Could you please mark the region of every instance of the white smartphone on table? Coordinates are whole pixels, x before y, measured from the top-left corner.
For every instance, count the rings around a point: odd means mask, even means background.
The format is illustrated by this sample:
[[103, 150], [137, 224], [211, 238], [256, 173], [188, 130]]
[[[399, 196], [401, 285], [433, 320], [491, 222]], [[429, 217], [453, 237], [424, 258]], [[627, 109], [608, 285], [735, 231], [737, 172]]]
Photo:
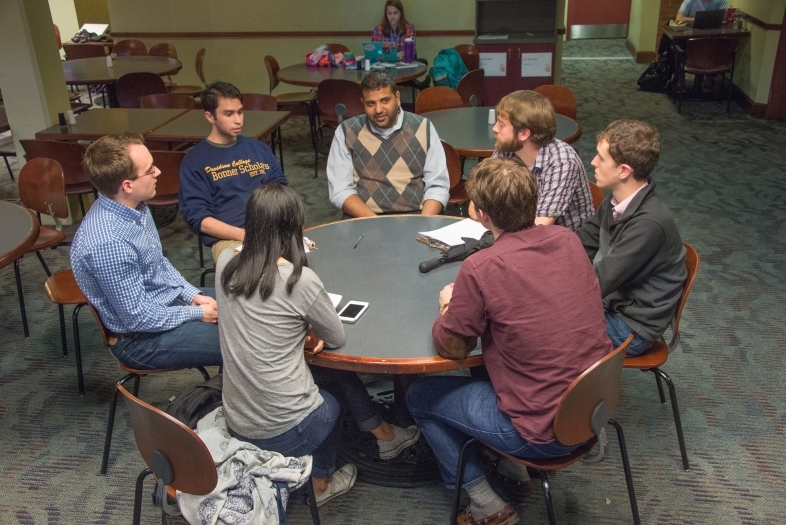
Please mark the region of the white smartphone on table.
[[341, 321], [347, 323], [355, 323], [368, 307], [370, 303], [357, 301], [349, 301], [341, 310], [338, 314]]

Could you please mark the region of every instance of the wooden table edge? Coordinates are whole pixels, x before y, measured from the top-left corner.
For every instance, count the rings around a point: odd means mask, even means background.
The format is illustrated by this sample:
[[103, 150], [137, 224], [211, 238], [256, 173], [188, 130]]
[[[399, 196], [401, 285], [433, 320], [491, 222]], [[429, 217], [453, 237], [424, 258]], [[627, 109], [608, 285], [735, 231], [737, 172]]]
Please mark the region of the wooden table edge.
[[[182, 135], [178, 136], [174, 135], [156, 135], [154, 130], [145, 135], [146, 139], [164, 142], [196, 142], [200, 141], [207, 136], [197, 138], [196, 136], [188, 135]], [[248, 138], [259, 140], [268, 136], [274, 131], [278, 129], [291, 117], [292, 113], [288, 111], [275, 111], [278, 113], [283, 113], [272, 125], [262, 130], [262, 132], [254, 136]], [[180, 118], [183, 114], [193, 110], [187, 110], [182, 114], [175, 118]], [[164, 125], [176, 120], [172, 119]], [[163, 125], [156, 128], [157, 129], [163, 127]]]
[[[570, 119], [577, 124], [577, 131], [567, 137], [562, 141], [568, 144], [572, 144], [579, 140], [583, 133], [583, 129], [581, 124], [578, 120]], [[565, 118], [570, 118], [569, 116]]]
[[[281, 72], [286, 68], [281, 68], [278, 73], [278, 77], [279, 81], [286, 84], [304, 87], [309, 87], [313, 88], [318, 87], [323, 79], [318, 82], [301, 80], [291, 79], [286, 79], [286, 72], [282, 77]], [[428, 66], [420, 72], [407, 75], [395, 76], [394, 74], [394, 78], [397, 79], [397, 83], [401, 83], [416, 79], [417, 78], [424, 75], [428, 72]], [[355, 83], [360, 84], [360, 80]], [[315, 67], [312, 69], [320, 69]], [[419, 68], [415, 67], [416, 71]], [[305, 67], [311, 67], [310, 65]]]
[[[111, 78], [107, 79], [79, 80], [65, 80], [66, 85], [84, 85], [109, 84], [113, 84], [117, 82], [117, 78]], [[175, 75], [183, 68], [182, 62], [178, 59], [173, 59], [177, 60], [180, 65], [166, 71], [159, 73], [155, 73], [159, 76], [171, 75]], [[79, 60], [89, 60], [93, 58], [102, 58], [100, 57], [90, 57], [83, 59], [76, 59]]]
[[39, 235], [40, 229], [40, 224], [36, 216], [30, 209], [20, 206], [27, 212], [31, 219], [32, 226], [26, 237], [11, 250], [4, 255], [0, 257], [0, 268], [3, 268], [23, 256], [36, 241]]
[[416, 358], [394, 358], [349, 356], [335, 353], [327, 349], [315, 355], [305, 353], [307, 363], [312, 365], [355, 372], [389, 375], [430, 373], [464, 369], [482, 365], [483, 361], [482, 354], [474, 355], [461, 360], [450, 360], [439, 356]]

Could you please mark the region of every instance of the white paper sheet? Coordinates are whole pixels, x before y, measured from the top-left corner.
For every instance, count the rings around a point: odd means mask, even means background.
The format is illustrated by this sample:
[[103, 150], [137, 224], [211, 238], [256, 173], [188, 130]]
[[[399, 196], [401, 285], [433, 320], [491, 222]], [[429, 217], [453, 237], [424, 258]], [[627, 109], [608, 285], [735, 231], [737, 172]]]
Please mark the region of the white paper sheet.
[[425, 237], [430, 238], [441, 242], [450, 246], [456, 246], [464, 243], [461, 237], [468, 237], [477, 240], [488, 230], [479, 223], [471, 219], [466, 219], [451, 224], [440, 229], [427, 232], [419, 232]]

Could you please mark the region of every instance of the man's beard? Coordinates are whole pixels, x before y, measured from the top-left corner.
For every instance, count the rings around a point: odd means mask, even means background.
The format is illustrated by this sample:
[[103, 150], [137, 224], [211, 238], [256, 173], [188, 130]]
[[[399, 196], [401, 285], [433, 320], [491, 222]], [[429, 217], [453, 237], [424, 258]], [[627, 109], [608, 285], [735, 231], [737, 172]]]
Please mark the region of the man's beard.
[[514, 153], [520, 150], [524, 146], [523, 142], [519, 140], [517, 136], [514, 136], [511, 140], [507, 141], [502, 141], [501, 139], [497, 138], [495, 142], [495, 147], [497, 151], [508, 153]]

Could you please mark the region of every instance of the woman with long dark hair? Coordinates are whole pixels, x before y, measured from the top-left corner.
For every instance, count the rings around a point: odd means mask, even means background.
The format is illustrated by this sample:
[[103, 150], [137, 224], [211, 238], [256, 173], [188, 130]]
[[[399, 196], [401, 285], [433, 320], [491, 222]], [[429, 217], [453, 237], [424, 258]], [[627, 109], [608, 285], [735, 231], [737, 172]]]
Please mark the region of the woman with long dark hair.
[[219, 331], [224, 367], [223, 397], [225, 414], [230, 433], [240, 440], [289, 456], [313, 455], [312, 479], [318, 506], [350, 490], [356, 481], [356, 467], [349, 463], [336, 471], [335, 458], [340, 429], [338, 422], [342, 404], [353, 413], [361, 429], [376, 434], [382, 459], [393, 457], [418, 440], [420, 433], [415, 427], [401, 429], [382, 421], [358, 376], [354, 373], [313, 367], [313, 375], [304, 358], [304, 346], [314, 352], [344, 344], [343, 326], [321, 281], [308, 267], [303, 243], [304, 207], [297, 193], [285, 186], [270, 183], [255, 190], [248, 201], [246, 209], [246, 237], [241, 251], [225, 250], [216, 263], [217, 298], [220, 315]]
[[401, 0], [386, 0], [382, 21], [373, 31], [372, 36], [372, 42], [395, 42], [400, 59], [404, 50], [404, 40], [411, 38], [414, 46], [415, 34], [415, 27], [405, 19], [404, 8]]

